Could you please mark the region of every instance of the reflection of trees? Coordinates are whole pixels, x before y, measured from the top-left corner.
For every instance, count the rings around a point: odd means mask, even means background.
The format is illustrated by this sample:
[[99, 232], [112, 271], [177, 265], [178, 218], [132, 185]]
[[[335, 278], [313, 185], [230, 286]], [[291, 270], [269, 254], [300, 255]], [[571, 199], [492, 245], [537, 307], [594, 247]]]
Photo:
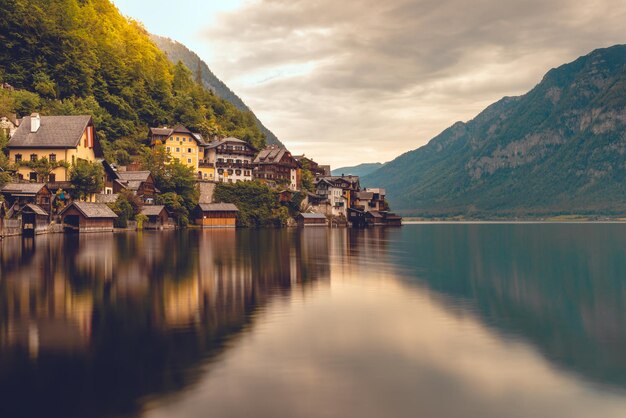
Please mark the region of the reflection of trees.
[[311, 236], [295, 231], [219, 231], [215, 230], [112, 235], [100, 234], [73, 236], [52, 235], [37, 238], [34, 248], [22, 248], [19, 240], [2, 242], [0, 278], [0, 416], [32, 416], [58, 414], [65, 417], [137, 414], [144, 398], [178, 390], [196, 382], [201, 364], [224, 352], [228, 340], [235, 338], [253, 322], [257, 311], [276, 295], [289, 292], [295, 283], [305, 283], [329, 276], [327, 235]]
[[504, 333], [527, 338], [552, 361], [600, 382], [626, 387], [626, 311], [624, 305], [626, 290], [626, 231], [622, 226], [610, 225], [422, 225], [394, 231], [391, 250], [400, 254], [396, 259], [400, 268], [409, 269], [418, 281], [448, 297], [467, 302], [480, 314], [485, 322]]

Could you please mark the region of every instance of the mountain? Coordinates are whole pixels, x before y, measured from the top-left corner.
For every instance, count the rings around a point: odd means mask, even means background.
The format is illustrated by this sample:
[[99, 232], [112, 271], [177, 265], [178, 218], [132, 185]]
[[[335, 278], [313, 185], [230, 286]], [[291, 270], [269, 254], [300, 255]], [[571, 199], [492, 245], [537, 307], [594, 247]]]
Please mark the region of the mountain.
[[365, 176], [375, 171], [380, 168], [385, 164], [381, 163], [363, 163], [358, 165], [349, 167], [344, 167], [332, 170], [332, 175], [337, 176], [344, 174], [346, 175]]
[[619, 45], [604, 49], [599, 49], [570, 63], [549, 71], [538, 85], [525, 95], [517, 97], [506, 97], [490, 106], [468, 123], [457, 122], [419, 149], [403, 154], [363, 179], [364, 184], [385, 187], [393, 208], [405, 214], [428, 216], [448, 216], [461, 215], [481, 217], [502, 216], [541, 216], [551, 214], [624, 214], [626, 208], [626, 46]]
[[[180, 43], [165, 37], [151, 34], [151, 38], [156, 44], [168, 57], [174, 63], [181, 61], [194, 73], [197, 82], [199, 74], [202, 82], [205, 87], [211, 90], [219, 97], [235, 105], [239, 110], [252, 112], [243, 101], [225, 84], [218, 78], [213, 73], [205, 62], [195, 53]], [[276, 136], [267, 128], [262, 123], [257, 117], [253, 114], [255, 120], [258, 127], [265, 136], [268, 143], [282, 145]]]
[[265, 146], [265, 137], [259, 129], [251, 112], [242, 110], [195, 82], [193, 72], [184, 66], [171, 63], [140, 24], [124, 17], [109, 0], [14, 0], [0, 2], [0, 84], [9, 83], [12, 88], [0, 88], [0, 114], [15, 113], [22, 116], [37, 112], [47, 115], [93, 114], [98, 135], [108, 158], [115, 159], [117, 155], [127, 159], [129, 154], [136, 154], [146, 137], [148, 126], [182, 124], [205, 135], [217, 134], [235, 136], [259, 148]]

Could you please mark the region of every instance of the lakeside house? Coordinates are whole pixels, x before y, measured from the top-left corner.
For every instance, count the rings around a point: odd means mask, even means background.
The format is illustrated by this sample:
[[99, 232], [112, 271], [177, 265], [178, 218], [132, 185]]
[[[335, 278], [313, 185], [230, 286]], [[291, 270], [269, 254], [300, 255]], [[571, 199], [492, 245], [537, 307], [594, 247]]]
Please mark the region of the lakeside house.
[[233, 137], [229, 137], [224, 139], [212, 141], [203, 146], [204, 157], [202, 163], [215, 168], [216, 172], [215, 180], [221, 182], [227, 182], [250, 181], [253, 179], [253, 168], [252, 161], [257, 151], [244, 141]]
[[6, 184], [0, 191], [4, 198], [9, 210], [9, 216], [19, 211], [23, 207], [28, 204], [34, 204], [39, 206], [49, 213], [52, 207], [51, 205], [53, 197], [52, 193], [45, 183], [24, 183], [12, 182]]
[[[18, 167], [17, 175], [19, 179], [25, 179], [31, 181], [64, 182], [69, 180], [69, 169], [80, 160], [94, 162], [102, 153], [96, 136], [92, 117], [88, 115], [76, 116], [41, 116], [37, 113], [33, 113], [30, 117], [24, 117], [8, 142], [7, 149], [10, 162], [15, 163]], [[68, 167], [60, 166], [52, 170], [47, 178], [43, 179], [31, 168], [27, 166], [28, 162], [34, 162], [45, 157], [51, 163], [66, 162]]]
[[6, 138], [11, 138], [19, 126], [19, 119], [17, 119], [16, 115], [12, 113], [8, 113], [10, 114], [5, 114], [0, 116], [0, 134], [4, 134]]
[[317, 213], [301, 213], [296, 217], [296, 221], [299, 227], [320, 226], [324, 227], [328, 226], [328, 219], [325, 215]]
[[288, 186], [290, 190], [299, 190], [301, 181], [298, 163], [286, 148], [275, 145], [270, 145], [259, 152], [253, 162], [254, 166], [254, 177], [264, 182], [273, 186], [284, 185]]
[[22, 234], [25, 236], [31, 236], [48, 232], [48, 230], [50, 223], [49, 214], [41, 207], [35, 204], [27, 204], [19, 211], [19, 215], [21, 215], [22, 227]]
[[113, 223], [117, 216], [106, 204], [74, 201], [62, 210], [59, 215], [61, 216], [63, 227], [66, 232], [113, 232]]
[[235, 205], [230, 203], [199, 203], [194, 211], [194, 216], [195, 224], [204, 228], [236, 227], [236, 223], [237, 215], [239, 211]]
[[141, 210], [140, 213], [148, 218], [147, 222], [144, 223], [143, 228], [146, 229], [152, 229], [156, 230], [171, 229], [176, 227], [170, 216], [167, 210], [164, 205], [144, 205]]
[[115, 173], [117, 177], [113, 182], [113, 194], [118, 194], [123, 190], [127, 190], [136, 196], [145, 204], [150, 204], [154, 203], [157, 193], [153, 176], [150, 171], [116, 171]]

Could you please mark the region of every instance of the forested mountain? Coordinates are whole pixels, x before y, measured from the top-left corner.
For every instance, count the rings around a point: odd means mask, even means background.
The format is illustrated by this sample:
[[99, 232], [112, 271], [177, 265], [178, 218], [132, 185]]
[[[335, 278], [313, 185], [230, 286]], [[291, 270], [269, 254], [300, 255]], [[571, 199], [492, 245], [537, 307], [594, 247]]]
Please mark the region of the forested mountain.
[[136, 152], [140, 142], [146, 138], [148, 126], [182, 124], [205, 135], [214, 134], [231, 135], [243, 139], [258, 148], [265, 144], [265, 137], [257, 126], [255, 117], [251, 112], [243, 111], [195, 82], [193, 74], [182, 64], [173, 64], [151, 39], [149, 35], [139, 23], [126, 19], [109, 0], [10, 0], [0, 2], [0, 83], [8, 83], [17, 90], [0, 89], [0, 113], [16, 113], [23, 116], [35, 111], [50, 115], [61, 114], [93, 114], [100, 139], [108, 156], [126, 155]]
[[332, 175], [338, 176], [343, 174], [348, 175], [365, 176], [375, 171], [380, 168], [385, 164], [381, 163], [363, 163], [355, 166], [343, 167], [333, 170], [332, 171]]
[[[196, 81], [201, 80], [203, 85], [212, 91], [219, 97], [233, 104], [239, 109], [246, 112], [250, 111], [247, 105], [226, 85], [218, 78], [213, 73], [208, 66], [197, 54], [190, 50], [182, 44], [171, 39], [155, 35], [151, 35], [152, 39], [157, 45], [168, 57], [174, 64], [181, 60], [193, 73]], [[267, 128], [263, 125], [261, 121], [254, 115], [255, 120], [258, 127], [265, 136], [268, 143], [273, 144], [281, 144], [277, 137]]]
[[626, 46], [621, 45], [595, 51], [570, 63], [548, 72], [540, 83], [528, 93], [519, 97], [507, 97], [490, 106], [468, 123], [457, 122], [421, 148], [404, 154], [363, 179], [363, 183], [386, 188], [393, 207], [406, 214], [433, 216], [467, 215], [480, 217], [557, 214], [567, 213], [588, 214], [622, 214], [626, 212]]

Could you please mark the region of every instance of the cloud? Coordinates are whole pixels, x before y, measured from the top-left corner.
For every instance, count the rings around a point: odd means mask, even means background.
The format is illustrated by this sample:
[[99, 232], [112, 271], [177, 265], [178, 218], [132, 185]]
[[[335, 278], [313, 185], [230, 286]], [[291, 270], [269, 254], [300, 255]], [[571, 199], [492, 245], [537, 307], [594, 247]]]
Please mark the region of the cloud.
[[213, 52], [210, 65], [295, 152], [303, 152], [335, 165], [387, 160], [407, 150], [416, 148], [456, 121], [470, 119], [487, 105], [503, 96], [523, 93], [533, 87], [550, 68], [574, 59], [595, 49], [624, 41], [623, 22], [626, 17], [626, 3], [614, 0], [579, 1], [567, 0], [538, 0], [516, 1], [488, 0], [461, 1], [411, 0], [360, 0], [356, 1], [316, 0], [256, 0], [245, 3], [238, 9], [219, 15], [216, 25], [203, 31], [204, 38]]

